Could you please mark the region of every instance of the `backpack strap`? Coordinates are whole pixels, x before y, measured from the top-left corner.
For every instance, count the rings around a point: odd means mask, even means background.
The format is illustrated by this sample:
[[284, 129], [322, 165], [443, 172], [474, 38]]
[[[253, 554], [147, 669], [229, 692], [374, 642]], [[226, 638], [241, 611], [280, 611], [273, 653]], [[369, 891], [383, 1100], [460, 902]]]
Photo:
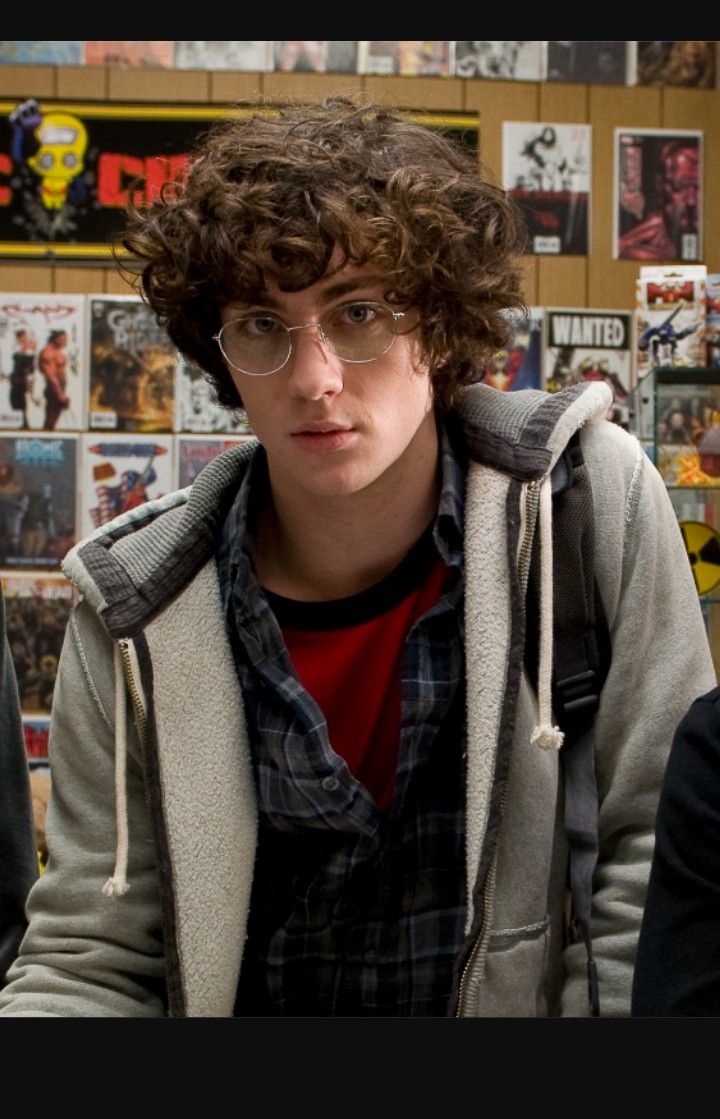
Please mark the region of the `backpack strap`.
[[[560, 754], [564, 777], [564, 822], [569, 851], [569, 885], [571, 898], [570, 941], [583, 940], [586, 946], [590, 1009], [593, 1016], [599, 1013], [598, 985], [591, 938], [592, 880], [598, 854], [598, 800], [594, 756], [593, 721], [599, 705], [600, 692], [609, 671], [611, 652], [609, 629], [594, 574], [594, 520], [591, 488], [581, 449], [579, 433], [574, 434], [552, 473], [553, 511], [553, 667], [552, 680], [553, 712], [565, 738]], [[526, 665], [534, 680], [537, 660], [537, 555], [531, 564], [528, 591]]]

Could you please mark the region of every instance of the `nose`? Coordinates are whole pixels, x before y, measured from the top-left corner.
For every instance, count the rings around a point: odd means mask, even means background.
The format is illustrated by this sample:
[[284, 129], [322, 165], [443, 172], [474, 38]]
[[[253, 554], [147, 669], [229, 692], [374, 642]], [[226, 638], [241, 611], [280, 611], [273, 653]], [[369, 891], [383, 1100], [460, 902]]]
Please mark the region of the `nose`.
[[288, 363], [288, 388], [292, 396], [302, 399], [316, 400], [328, 395], [334, 395], [342, 391], [344, 383], [343, 372], [343, 364], [322, 339], [319, 323], [308, 323], [296, 328], [292, 328], [291, 339], [292, 350]]

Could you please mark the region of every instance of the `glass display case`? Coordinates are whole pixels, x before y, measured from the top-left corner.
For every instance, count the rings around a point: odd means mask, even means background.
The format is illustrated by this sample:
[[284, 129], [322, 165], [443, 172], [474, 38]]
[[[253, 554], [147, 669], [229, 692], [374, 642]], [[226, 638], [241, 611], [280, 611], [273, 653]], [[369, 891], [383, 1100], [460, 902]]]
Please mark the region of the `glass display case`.
[[662, 366], [653, 369], [640, 381], [634, 395], [632, 415], [633, 429], [663, 478], [679, 521], [705, 620], [717, 672], [720, 678], [720, 370], [702, 367]]

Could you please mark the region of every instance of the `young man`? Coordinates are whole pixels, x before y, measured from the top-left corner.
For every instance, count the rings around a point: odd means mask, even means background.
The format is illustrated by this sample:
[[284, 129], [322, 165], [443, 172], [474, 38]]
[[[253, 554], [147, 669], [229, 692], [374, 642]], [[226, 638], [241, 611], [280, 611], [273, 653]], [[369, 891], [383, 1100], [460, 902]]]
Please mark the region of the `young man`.
[[[501, 393], [480, 383], [484, 364], [507, 339], [506, 310], [519, 306], [521, 231], [503, 192], [480, 179], [474, 156], [393, 112], [337, 100], [228, 123], [208, 136], [186, 180], [133, 219], [125, 243], [142, 265], [142, 290], [180, 349], [208, 372], [224, 405], [245, 408], [258, 439], [214, 459], [189, 488], [139, 507], [100, 528], [70, 552], [63, 567], [83, 595], [69, 626], [56, 684], [51, 739], [54, 796], [48, 814], [49, 864], [30, 901], [31, 925], [1, 1004], [7, 1014], [400, 1016], [588, 1014], [586, 946], [565, 935], [566, 846], [556, 728], [551, 721], [552, 596], [551, 474], [578, 429], [594, 495], [597, 576], [612, 635], [612, 663], [595, 722], [600, 850], [594, 881], [593, 931], [602, 1013], [628, 1014], [633, 961], [651, 855], [654, 811], [672, 729], [691, 696], [715, 679], [689, 566], [665, 487], [636, 440], [603, 419], [611, 398], [607, 385], [577, 385], [566, 393]], [[525, 592], [535, 536], [542, 539], [538, 677], [524, 673]]]

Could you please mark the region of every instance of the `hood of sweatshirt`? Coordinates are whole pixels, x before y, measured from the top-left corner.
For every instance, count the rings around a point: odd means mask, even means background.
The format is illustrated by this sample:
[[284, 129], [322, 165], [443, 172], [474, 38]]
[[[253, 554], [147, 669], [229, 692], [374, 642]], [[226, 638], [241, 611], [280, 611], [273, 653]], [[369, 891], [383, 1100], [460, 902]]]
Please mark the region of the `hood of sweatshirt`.
[[[125, 513], [82, 539], [66, 554], [62, 570], [103, 621], [112, 638], [132, 637], [161, 610], [214, 553], [217, 535], [257, 446], [253, 439], [230, 449], [209, 462], [191, 486], [168, 494]], [[612, 391], [606, 384], [584, 383], [551, 395], [535, 389], [506, 394], [486, 385], [473, 385], [462, 392], [455, 413], [462, 427], [470, 458], [525, 483], [549, 477], [571, 436], [589, 420], [603, 418], [612, 400]]]

